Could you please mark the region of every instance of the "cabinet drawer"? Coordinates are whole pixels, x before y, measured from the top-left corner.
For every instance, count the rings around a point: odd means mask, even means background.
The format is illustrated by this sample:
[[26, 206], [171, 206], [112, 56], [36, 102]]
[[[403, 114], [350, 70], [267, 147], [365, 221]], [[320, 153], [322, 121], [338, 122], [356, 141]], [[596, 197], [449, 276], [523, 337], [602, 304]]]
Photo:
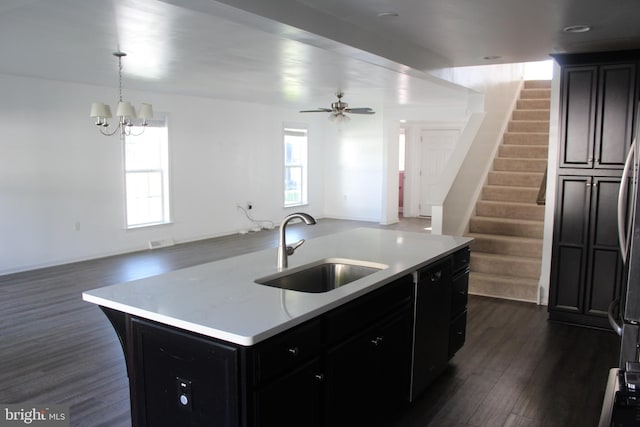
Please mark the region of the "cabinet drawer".
[[466, 310], [451, 322], [449, 336], [449, 346], [448, 357], [451, 358], [464, 344], [466, 336], [466, 328], [467, 312]]
[[452, 319], [460, 315], [467, 308], [468, 290], [469, 270], [467, 269], [453, 277], [451, 306], [451, 317]]
[[288, 332], [283, 333], [272, 338], [257, 346], [255, 356], [255, 364], [256, 382], [260, 383], [292, 369], [319, 354], [323, 346], [322, 339], [322, 326], [321, 319], [316, 319], [296, 327]]
[[469, 266], [470, 258], [470, 247], [466, 247], [459, 250], [453, 254], [453, 269], [454, 273], [463, 270]]
[[325, 320], [327, 335], [327, 340], [330, 345], [349, 337], [369, 326], [375, 321], [405, 305], [409, 305], [411, 301], [413, 292], [413, 281], [411, 276], [404, 277], [356, 300], [327, 313]]

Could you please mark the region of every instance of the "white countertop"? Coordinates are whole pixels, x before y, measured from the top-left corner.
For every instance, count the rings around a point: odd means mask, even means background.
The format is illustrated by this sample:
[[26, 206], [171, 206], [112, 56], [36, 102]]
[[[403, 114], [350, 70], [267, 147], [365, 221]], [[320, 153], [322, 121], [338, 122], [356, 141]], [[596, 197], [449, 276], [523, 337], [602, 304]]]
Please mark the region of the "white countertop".
[[308, 240], [289, 259], [289, 267], [292, 268], [326, 258], [345, 258], [387, 264], [388, 268], [325, 293], [308, 293], [281, 289], [254, 283], [255, 279], [276, 273], [276, 248], [256, 252], [183, 269], [156, 276], [83, 292], [83, 300], [136, 316], [245, 346], [252, 345], [343, 304], [468, 245], [473, 240], [469, 238], [367, 228], [357, 229]]

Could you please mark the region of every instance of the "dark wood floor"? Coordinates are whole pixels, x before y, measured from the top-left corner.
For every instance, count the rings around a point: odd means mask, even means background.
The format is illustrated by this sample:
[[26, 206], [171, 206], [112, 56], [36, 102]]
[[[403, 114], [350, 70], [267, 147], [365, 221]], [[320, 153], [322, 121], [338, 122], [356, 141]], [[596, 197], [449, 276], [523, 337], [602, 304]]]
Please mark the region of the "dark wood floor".
[[[262, 231], [254, 234], [230, 236], [150, 251], [106, 258], [0, 277], [0, 403], [23, 403], [58, 404], [70, 406], [71, 426], [130, 426], [127, 379], [122, 352], [111, 326], [96, 306], [81, 301], [81, 293], [85, 290], [158, 274], [176, 269], [276, 246], [276, 231]], [[613, 333], [547, 323], [546, 308], [528, 304], [477, 297], [470, 297], [467, 343], [453, 359], [449, 368], [424, 395], [398, 417], [397, 426], [596, 426], [609, 368], [616, 365], [618, 340]], [[290, 226], [291, 238], [310, 238], [358, 226], [376, 226], [370, 223], [322, 219], [315, 227]], [[424, 232], [425, 221], [408, 219], [387, 228], [404, 229]]]

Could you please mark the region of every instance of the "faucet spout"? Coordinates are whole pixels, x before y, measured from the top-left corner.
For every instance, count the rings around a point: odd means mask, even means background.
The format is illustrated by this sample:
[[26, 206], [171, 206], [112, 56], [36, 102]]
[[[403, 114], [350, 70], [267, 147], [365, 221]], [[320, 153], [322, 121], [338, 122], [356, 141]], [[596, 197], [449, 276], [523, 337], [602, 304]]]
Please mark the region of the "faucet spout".
[[316, 220], [309, 214], [298, 212], [286, 216], [281, 223], [279, 231], [279, 241], [277, 253], [277, 270], [279, 271], [288, 267], [288, 256], [293, 254], [298, 247], [304, 243], [304, 239], [291, 246], [286, 245], [286, 226], [291, 220], [298, 219], [302, 220], [307, 225], [312, 225], [316, 224]]

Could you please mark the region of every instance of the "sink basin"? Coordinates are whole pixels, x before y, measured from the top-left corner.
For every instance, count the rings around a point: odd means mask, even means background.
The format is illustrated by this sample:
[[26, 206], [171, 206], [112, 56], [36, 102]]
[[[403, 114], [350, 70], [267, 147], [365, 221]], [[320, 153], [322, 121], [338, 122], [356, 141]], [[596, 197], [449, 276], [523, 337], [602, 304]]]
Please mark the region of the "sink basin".
[[316, 293], [327, 292], [387, 268], [388, 266], [383, 264], [349, 259], [333, 258], [318, 261], [254, 280], [259, 284], [278, 288], [303, 292]]

